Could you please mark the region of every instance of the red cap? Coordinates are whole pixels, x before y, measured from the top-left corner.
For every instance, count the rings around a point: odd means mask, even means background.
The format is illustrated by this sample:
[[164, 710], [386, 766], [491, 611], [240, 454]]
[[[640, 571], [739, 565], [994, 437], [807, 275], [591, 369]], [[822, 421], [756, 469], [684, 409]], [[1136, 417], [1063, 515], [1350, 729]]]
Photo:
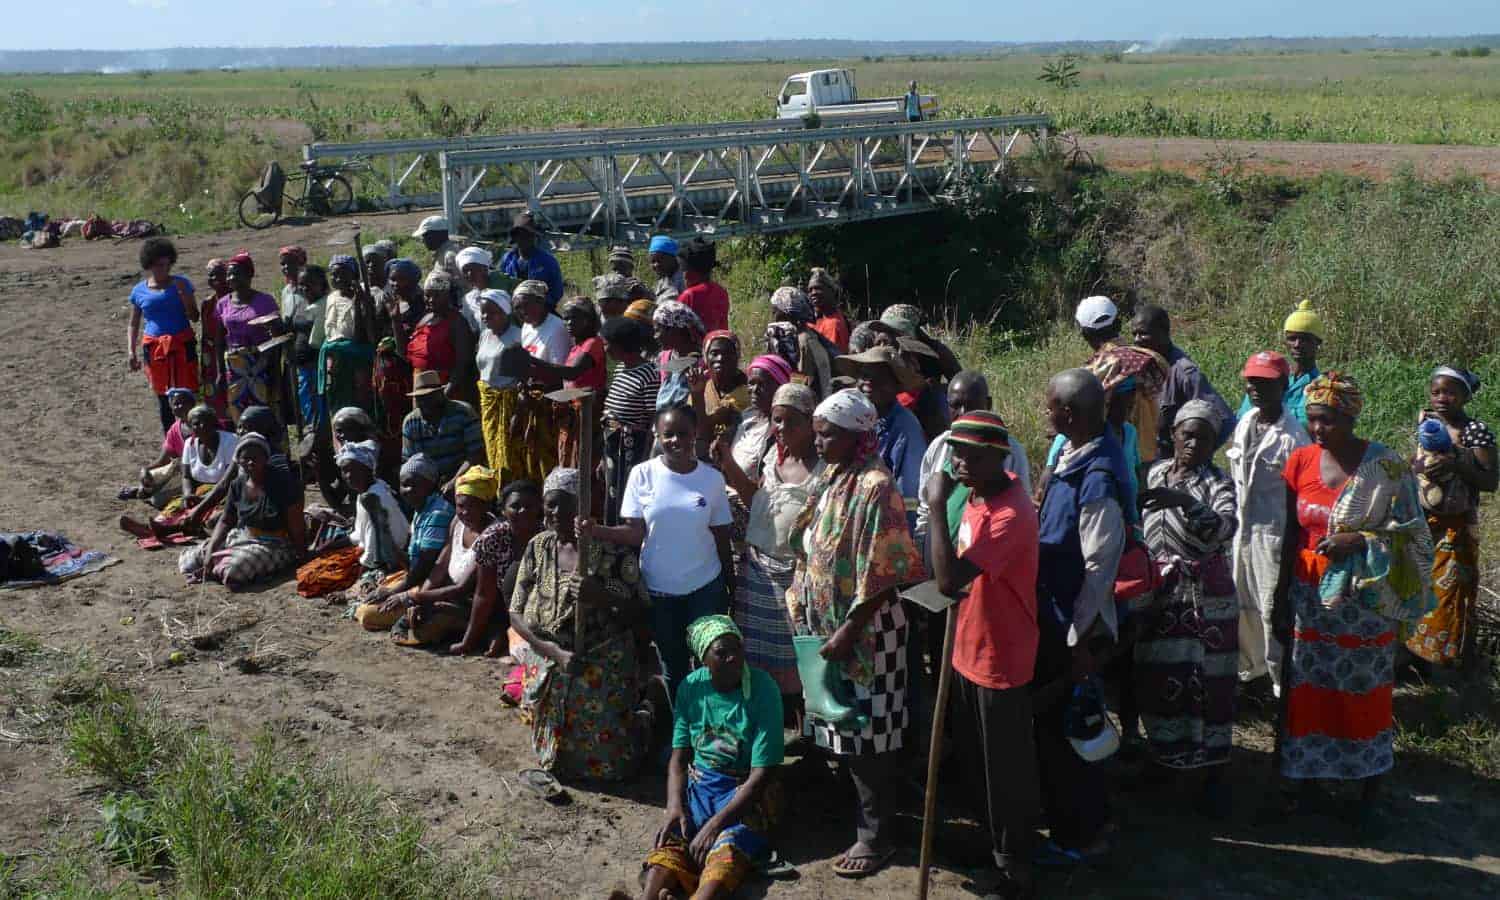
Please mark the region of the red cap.
[[1290, 367], [1286, 358], [1281, 354], [1274, 351], [1261, 351], [1249, 356], [1242, 372], [1242, 376], [1248, 378], [1275, 378], [1290, 377]]

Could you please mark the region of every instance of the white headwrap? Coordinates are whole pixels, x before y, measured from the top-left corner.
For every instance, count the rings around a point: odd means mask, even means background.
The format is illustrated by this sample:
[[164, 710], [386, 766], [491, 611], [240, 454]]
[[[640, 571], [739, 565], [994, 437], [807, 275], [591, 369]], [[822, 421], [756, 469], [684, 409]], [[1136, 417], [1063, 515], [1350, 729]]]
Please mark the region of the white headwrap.
[[486, 289], [479, 292], [480, 303], [494, 303], [505, 315], [510, 315], [512, 311], [511, 298], [504, 291], [496, 289]]
[[876, 427], [879, 417], [875, 407], [860, 391], [851, 388], [838, 391], [825, 399], [814, 409], [814, 417], [823, 419], [843, 429], [854, 432], [872, 432]]
[[579, 496], [580, 475], [578, 469], [558, 467], [554, 469], [545, 479], [543, 487], [543, 495], [556, 491], [561, 491], [571, 495], [575, 498]]
[[376, 469], [379, 452], [378, 445], [374, 441], [346, 442], [336, 454], [336, 463], [341, 464], [347, 461], [362, 465], [373, 473]]
[[489, 268], [492, 263], [492, 255], [487, 251], [478, 247], [467, 247], [456, 254], [456, 265], [461, 272], [466, 266], [473, 264], [479, 264]]

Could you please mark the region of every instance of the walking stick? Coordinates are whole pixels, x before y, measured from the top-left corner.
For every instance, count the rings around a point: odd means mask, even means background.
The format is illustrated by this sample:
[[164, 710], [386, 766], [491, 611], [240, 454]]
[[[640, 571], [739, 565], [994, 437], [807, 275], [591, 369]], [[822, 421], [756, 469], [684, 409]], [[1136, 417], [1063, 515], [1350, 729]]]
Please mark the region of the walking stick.
[[922, 835], [920, 842], [918, 900], [926, 900], [929, 891], [932, 847], [938, 824], [937, 815], [938, 777], [941, 763], [946, 715], [953, 677], [952, 655], [957, 621], [955, 598], [950, 598], [938, 591], [935, 581], [928, 581], [914, 587], [903, 594], [903, 598], [933, 613], [945, 612], [946, 620], [938, 687], [930, 740], [925, 792]]
[[[592, 423], [593, 419], [594, 393], [592, 389], [572, 388], [549, 392], [543, 397], [558, 403], [571, 403], [575, 400], [579, 401], [577, 413], [579, 434], [578, 451], [579, 490], [578, 503], [579, 515], [592, 516], [591, 501], [594, 447]], [[578, 535], [579, 576], [587, 577], [587, 572], [591, 536]], [[580, 603], [575, 609], [574, 636], [575, 653], [581, 652], [584, 646], [584, 616]]]

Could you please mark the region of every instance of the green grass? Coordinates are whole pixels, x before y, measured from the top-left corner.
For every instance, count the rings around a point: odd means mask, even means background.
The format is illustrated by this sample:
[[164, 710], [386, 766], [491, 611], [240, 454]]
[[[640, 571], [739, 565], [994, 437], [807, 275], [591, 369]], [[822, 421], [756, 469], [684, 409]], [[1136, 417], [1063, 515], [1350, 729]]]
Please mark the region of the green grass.
[[[107, 682], [76, 695], [62, 747], [73, 771], [94, 780], [101, 792], [92, 849], [59, 842], [49, 853], [13, 859], [0, 855], [0, 898], [136, 896], [144, 885], [150, 893], [190, 898], [291, 897], [477, 898], [494, 896], [506, 864], [506, 846], [487, 854], [444, 855], [426, 844], [422, 818], [398, 808], [384, 787], [350, 776], [336, 761], [316, 760], [301, 753], [269, 731], [258, 735], [244, 753], [221, 737], [174, 720], [160, 705]], [[118, 877], [122, 870], [148, 880], [134, 885]]]
[[59, 214], [158, 219], [179, 233], [211, 230], [234, 224], [234, 204], [269, 158], [291, 164], [306, 139], [355, 140], [428, 135], [436, 125], [406, 98], [414, 89], [429, 110], [449, 102], [462, 117], [484, 116], [481, 132], [761, 119], [772, 114], [771, 94], [792, 71], [829, 64], [854, 65], [865, 96], [898, 94], [911, 78], [941, 96], [947, 116], [1048, 112], [1060, 128], [1110, 135], [1394, 143], [1496, 144], [1500, 135], [1500, 58], [1432, 57], [1421, 51], [1375, 53], [1163, 55], [1083, 60], [1080, 87], [1064, 92], [1036, 81], [1045, 58], [1034, 56], [925, 61], [800, 60], [762, 63], [431, 69], [208, 71], [128, 75], [0, 75], [0, 212], [17, 216], [36, 208]]

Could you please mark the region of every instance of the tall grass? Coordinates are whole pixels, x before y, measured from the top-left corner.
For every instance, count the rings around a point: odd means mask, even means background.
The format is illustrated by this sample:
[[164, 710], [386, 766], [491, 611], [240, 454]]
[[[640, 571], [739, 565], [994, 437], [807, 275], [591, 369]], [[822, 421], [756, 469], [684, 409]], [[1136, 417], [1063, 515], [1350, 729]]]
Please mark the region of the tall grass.
[[109, 789], [102, 800], [98, 843], [110, 861], [160, 879], [172, 894], [196, 898], [283, 897], [490, 897], [494, 892], [493, 880], [504, 865], [503, 855], [446, 857], [426, 845], [421, 817], [397, 809], [383, 789], [351, 777], [334, 762], [318, 762], [301, 755], [269, 732], [261, 734], [242, 758], [224, 739], [174, 723], [160, 708], [112, 685], [76, 710], [65, 745], [74, 765]]

